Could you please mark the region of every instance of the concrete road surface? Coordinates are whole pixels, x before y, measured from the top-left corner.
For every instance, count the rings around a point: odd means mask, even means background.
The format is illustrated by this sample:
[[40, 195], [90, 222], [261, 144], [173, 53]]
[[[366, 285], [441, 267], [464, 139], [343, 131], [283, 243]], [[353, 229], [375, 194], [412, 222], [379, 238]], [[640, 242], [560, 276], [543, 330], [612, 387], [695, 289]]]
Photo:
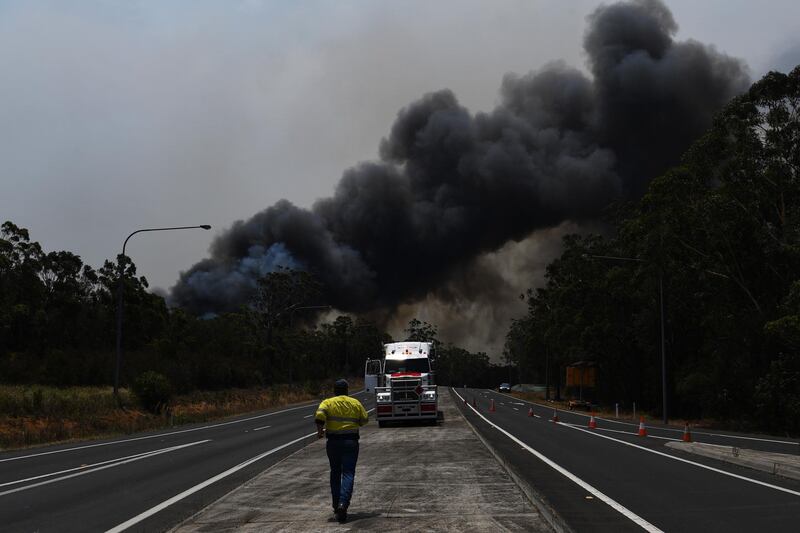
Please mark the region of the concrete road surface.
[[249, 531], [346, 531], [355, 530], [388, 532], [427, 531], [445, 532], [454, 531], [489, 532], [518, 531], [551, 531], [545, 520], [475, 435], [455, 408], [446, 389], [441, 386], [440, 395], [444, 419], [437, 427], [421, 426], [403, 426], [378, 428], [374, 421], [363, 429], [354, 495], [346, 524], [338, 525], [331, 510], [328, 476], [329, 470], [324, 441], [314, 442], [227, 495], [175, 529], [173, 533]]

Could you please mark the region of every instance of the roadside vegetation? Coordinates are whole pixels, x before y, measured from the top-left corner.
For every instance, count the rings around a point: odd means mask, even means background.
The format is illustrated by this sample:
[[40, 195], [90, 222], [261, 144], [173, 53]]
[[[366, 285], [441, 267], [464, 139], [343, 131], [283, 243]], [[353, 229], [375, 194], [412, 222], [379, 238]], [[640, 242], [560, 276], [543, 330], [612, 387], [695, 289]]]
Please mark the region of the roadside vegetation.
[[[551, 383], [558, 397], [569, 393], [563, 387], [566, 366], [579, 360], [597, 367], [597, 387], [587, 392], [595, 403], [659, 412], [661, 393], [660, 286], [663, 290], [668, 393], [671, 417], [716, 419], [732, 427], [800, 433], [800, 67], [790, 74], [770, 73], [719, 113], [712, 128], [685, 153], [682, 164], [653, 180], [641, 201], [610, 207], [604, 234], [565, 236], [562, 255], [548, 266], [545, 285], [527, 291], [528, 313], [512, 323], [505, 347], [506, 366], [493, 365], [489, 356], [438, 341], [435, 362], [438, 383], [495, 388], [499, 382]], [[46, 252], [24, 229], [7, 220], [0, 228], [0, 446], [26, 446], [44, 442], [124, 433], [210, 419], [318, 397], [317, 386], [341, 375], [361, 375], [365, 359], [378, 356], [389, 335], [365, 315], [322, 316], [325, 289], [308, 273], [284, 268], [260, 278], [251, 303], [233, 312], [199, 317], [169, 306], [162, 295], [152, 293], [128, 257], [120, 256], [95, 270], [69, 251]], [[110, 392], [114, 363], [116, 290], [121, 281], [125, 297], [121, 409]], [[437, 341], [436, 326], [414, 319], [408, 324], [406, 339]]]
[[598, 368], [597, 387], [589, 393], [593, 402], [630, 409], [632, 404], [658, 414], [661, 409], [661, 337], [660, 286], [663, 282], [668, 405], [672, 417], [717, 419], [730, 427], [767, 430], [783, 434], [800, 432], [800, 66], [789, 74], [770, 73], [733, 101], [716, 117], [713, 127], [685, 153], [682, 163], [654, 180], [641, 201], [612, 207], [607, 214], [608, 231], [601, 235], [568, 235], [563, 241], [563, 254], [548, 266], [545, 286], [527, 291], [528, 313], [514, 322], [507, 335], [506, 360], [520, 369], [520, 381], [544, 383], [547, 377], [561, 397], [567, 394], [562, 385], [566, 366], [578, 361], [590, 362]]
[[[69, 251], [45, 252], [26, 230], [7, 220], [0, 228], [0, 448], [19, 447], [58, 441], [117, 435], [213, 419], [318, 398], [335, 376], [363, 376], [364, 360], [380, 356], [382, 343], [393, 339], [368, 319], [342, 315], [321, 322], [319, 313], [320, 287], [311, 274], [285, 269], [266, 274], [260, 281], [252, 302], [235, 312], [201, 318], [168, 306], [162, 296], [149, 292], [146, 278], [136, 276], [136, 267], [127, 257], [119, 256], [116, 264], [108, 261], [97, 271]], [[466, 369], [474, 369], [486, 387], [491, 385], [489, 369], [496, 369], [486, 354], [473, 354], [449, 345], [438, 351], [444, 356], [440, 382], [449, 383], [448, 368], [462, 376]], [[116, 295], [117, 280], [124, 282], [125, 312], [119, 403], [113, 396]], [[414, 319], [406, 332], [410, 338], [426, 341], [436, 328]], [[360, 386], [361, 378], [353, 378], [353, 386]], [[458, 364], [459, 358], [473, 365]]]
[[[155, 430], [192, 423], [208, 422], [236, 415], [319, 399], [330, 392], [331, 384], [327, 382], [308, 382], [298, 385], [276, 385], [264, 388], [199, 391], [168, 397], [162, 409], [155, 411], [143, 408], [144, 403], [136, 394], [126, 389], [120, 390], [121, 409], [117, 404], [111, 387], [70, 387], [62, 388], [34, 385], [0, 385], [0, 449], [21, 448], [56, 442], [123, 435], [149, 430]], [[363, 379], [349, 378], [354, 391], [363, 388]]]

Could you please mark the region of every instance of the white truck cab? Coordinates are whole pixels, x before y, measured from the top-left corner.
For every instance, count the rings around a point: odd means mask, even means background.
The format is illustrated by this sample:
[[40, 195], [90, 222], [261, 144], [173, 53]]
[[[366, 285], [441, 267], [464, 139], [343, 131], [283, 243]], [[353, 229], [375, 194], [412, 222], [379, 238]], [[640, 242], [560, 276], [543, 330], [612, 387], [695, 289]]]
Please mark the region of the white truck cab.
[[376, 417], [381, 428], [387, 421], [419, 420], [428, 420], [435, 423], [438, 415], [438, 398], [431, 361], [434, 347], [432, 342], [407, 342], [388, 343], [383, 346], [384, 352], [382, 360], [368, 360], [365, 369], [365, 390], [376, 392]]

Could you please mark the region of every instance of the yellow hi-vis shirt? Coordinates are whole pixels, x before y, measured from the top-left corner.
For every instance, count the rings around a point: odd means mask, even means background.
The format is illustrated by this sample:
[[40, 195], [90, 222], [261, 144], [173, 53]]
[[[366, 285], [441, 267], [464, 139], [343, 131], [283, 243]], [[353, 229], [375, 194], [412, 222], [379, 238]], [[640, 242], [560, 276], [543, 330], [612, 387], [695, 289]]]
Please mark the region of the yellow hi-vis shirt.
[[358, 434], [360, 426], [367, 424], [368, 420], [368, 415], [362, 404], [356, 399], [346, 395], [340, 395], [323, 400], [320, 404], [315, 415], [315, 420], [321, 422], [325, 423], [327, 436], [354, 434]]

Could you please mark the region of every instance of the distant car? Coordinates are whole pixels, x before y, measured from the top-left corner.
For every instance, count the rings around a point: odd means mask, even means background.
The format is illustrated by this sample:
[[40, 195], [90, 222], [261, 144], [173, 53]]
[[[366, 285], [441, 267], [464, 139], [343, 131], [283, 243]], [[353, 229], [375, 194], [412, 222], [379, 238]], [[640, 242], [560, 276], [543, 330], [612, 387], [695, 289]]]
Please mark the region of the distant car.
[[511, 388], [510, 384], [508, 383], [501, 383], [497, 390], [500, 392], [510, 392]]

